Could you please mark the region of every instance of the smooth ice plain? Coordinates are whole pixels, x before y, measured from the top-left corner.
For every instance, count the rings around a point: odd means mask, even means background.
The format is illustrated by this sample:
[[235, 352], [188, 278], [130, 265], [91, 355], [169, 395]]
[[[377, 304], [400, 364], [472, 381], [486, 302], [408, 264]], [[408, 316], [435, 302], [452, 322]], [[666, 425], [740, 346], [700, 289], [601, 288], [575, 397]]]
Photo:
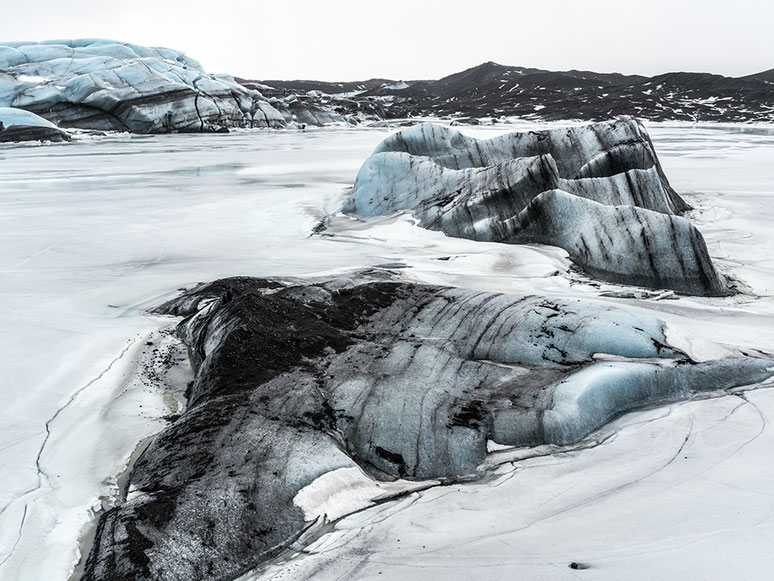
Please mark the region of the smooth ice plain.
[[[565, 252], [551, 247], [520, 247], [456, 239], [422, 229], [407, 216], [376, 219], [366, 226], [343, 216], [334, 218], [333, 236], [310, 235], [319, 220], [339, 209], [360, 165], [389, 130], [335, 128], [309, 131], [245, 132], [226, 135], [116, 136], [61, 145], [0, 147], [0, 318], [5, 332], [0, 336], [0, 466], [0, 579], [69, 579], [97, 510], [111, 503], [135, 446], [164, 426], [164, 416], [177, 412], [188, 372], [181, 363], [161, 389], [148, 373], [162, 353], [180, 356], [164, 333], [175, 321], [146, 315], [146, 309], [198, 282], [231, 275], [306, 277], [345, 273], [360, 267], [391, 265], [408, 280], [490, 290], [598, 300], [665, 319], [679, 332], [746, 350], [774, 352], [774, 130], [759, 127], [664, 125], [647, 126], [672, 186], [697, 208], [692, 215], [719, 267], [743, 283], [747, 292], [730, 298], [678, 298], [647, 293], [636, 299], [608, 296], [622, 287], [595, 284], [570, 272]], [[682, 579], [769, 578], [774, 558], [768, 549], [774, 536], [774, 467], [770, 458], [774, 390], [759, 388], [626, 414], [572, 450], [538, 450], [539, 457], [500, 456], [489, 481], [427, 490], [344, 519], [303, 552], [252, 575], [250, 579], [399, 579], [500, 579], [510, 576], [567, 580], [591, 573], [595, 579], [650, 578]], [[479, 138], [526, 127], [502, 126], [464, 130]], [[716, 356], [717, 346], [699, 341], [690, 348]], [[570, 562], [586, 564], [593, 572], [568, 568]]]

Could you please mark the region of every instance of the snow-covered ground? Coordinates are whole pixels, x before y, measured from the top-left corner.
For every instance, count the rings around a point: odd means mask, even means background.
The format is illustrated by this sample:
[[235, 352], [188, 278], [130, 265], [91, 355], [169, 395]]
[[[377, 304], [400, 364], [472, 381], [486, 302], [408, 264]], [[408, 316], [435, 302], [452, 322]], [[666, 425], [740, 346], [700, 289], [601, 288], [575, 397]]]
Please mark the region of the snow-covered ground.
[[[698, 208], [694, 218], [719, 266], [746, 284], [750, 292], [733, 298], [625, 299], [606, 296], [622, 287], [594, 285], [567, 273], [566, 253], [550, 247], [516, 247], [454, 239], [416, 227], [409, 218], [386, 218], [366, 227], [345, 217], [334, 218], [333, 236], [309, 236], [314, 224], [340, 205], [360, 165], [388, 130], [349, 129], [144, 137], [117, 136], [65, 145], [0, 147], [0, 319], [4, 331], [0, 337], [0, 579], [67, 579], [79, 556], [78, 539], [92, 521], [93, 511], [112, 502], [121, 474], [137, 444], [164, 426], [163, 416], [175, 413], [190, 372], [182, 362], [162, 378], [165, 361], [184, 359], [164, 332], [173, 321], [146, 315], [145, 310], [185, 286], [227, 275], [300, 276], [345, 272], [358, 267], [400, 263], [406, 279], [484, 289], [597, 299], [656, 314], [691, 334], [739, 347], [774, 352], [774, 129], [653, 125], [649, 129], [671, 184]], [[769, 453], [774, 437], [768, 419], [774, 412], [774, 391], [766, 389], [688, 402], [626, 415], [594, 436], [601, 445], [502, 465], [488, 482], [431, 489], [344, 519], [305, 554], [263, 572], [261, 579], [412, 578], [437, 579], [572, 578], [591, 574], [596, 579], [769, 578], [774, 559], [768, 548], [774, 540], [774, 466]], [[492, 136], [513, 126], [462, 129], [477, 137]], [[572, 561], [590, 565], [592, 572], [568, 568]]]

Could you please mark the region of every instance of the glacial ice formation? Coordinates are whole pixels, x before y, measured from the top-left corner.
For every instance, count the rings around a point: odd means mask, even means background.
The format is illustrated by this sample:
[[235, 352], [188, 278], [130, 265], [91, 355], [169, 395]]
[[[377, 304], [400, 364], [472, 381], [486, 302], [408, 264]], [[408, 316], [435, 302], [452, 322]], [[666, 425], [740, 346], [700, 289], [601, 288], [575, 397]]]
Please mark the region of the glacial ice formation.
[[426, 123], [400, 131], [385, 139], [364, 163], [342, 211], [363, 217], [391, 214], [400, 211], [412, 211], [424, 227], [442, 231], [451, 236], [506, 243], [540, 243], [558, 246], [567, 251], [574, 262], [591, 275], [611, 282], [655, 288], [670, 288], [687, 294], [720, 295], [729, 293], [727, 281], [713, 266], [703, 238], [691, 223], [676, 215], [690, 208], [670, 186], [644, 127], [634, 118], [626, 117], [586, 126], [522, 133], [513, 133], [486, 140], [472, 139], [449, 127]]
[[0, 142], [41, 141], [69, 141], [70, 135], [59, 129], [52, 123], [30, 112], [10, 107], [0, 107]]
[[10, 107], [0, 107], [0, 121], [5, 127], [16, 126], [30, 126], [52, 128], [56, 128], [56, 125], [45, 119], [28, 111]]
[[284, 118], [259, 92], [245, 88], [228, 75], [208, 75], [198, 62], [180, 52], [165, 48], [152, 48], [100, 39], [46, 41], [38, 43], [16, 42], [0, 44], [0, 106], [24, 109], [47, 119], [60, 127], [128, 131], [139, 133], [160, 133], [174, 131], [214, 131], [230, 127], [278, 127], [286, 125]]
[[514, 158], [550, 154], [555, 158], [561, 176], [572, 179], [587, 177], [604, 177], [632, 169], [660, 168], [650, 139], [642, 124], [632, 117], [621, 117], [614, 120], [587, 125], [550, 130], [507, 134], [487, 140], [480, 140], [466, 136], [458, 131], [442, 125], [425, 123], [406, 128], [390, 136], [375, 148], [374, 153], [400, 151], [419, 156], [431, 158], [444, 167], [455, 169], [491, 166]]
[[690, 294], [722, 295], [727, 291], [722, 278], [714, 268], [701, 235], [689, 221], [681, 217], [650, 211], [634, 206], [609, 206], [573, 195], [561, 190], [551, 190], [539, 194], [517, 217], [517, 226], [512, 237], [504, 240], [510, 242], [535, 242], [559, 246], [567, 250], [575, 263], [592, 276], [605, 280], [622, 280], [629, 284], [648, 287], [667, 288]]
[[658, 319], [593, 303], [481, 292], [384, 280], [365, 273], [353, 278], [293, 286], [265, 279], [231, 278], [204, 285], [160, 307], [161, 312], [186, 317], [177, 330], [198, 373], [187, 394], [189, 405], [181, 417], [154, 439], [131, 469], [122, 502], [102, 515], [83, 578], [88, 581], [124, 578], [172, 580], [235, 577], [282, 551], [308, 528], [309, 486], [323, 474], [369, 473], [374, 479], [457, 480], [480, 476], [489, 440], [508, 445], [575, 442], [623, 411], [651, 402], [764, 381], [774, 370], [774, 361], [744, 357], [698, 362], [669, 341], [666, 325]]

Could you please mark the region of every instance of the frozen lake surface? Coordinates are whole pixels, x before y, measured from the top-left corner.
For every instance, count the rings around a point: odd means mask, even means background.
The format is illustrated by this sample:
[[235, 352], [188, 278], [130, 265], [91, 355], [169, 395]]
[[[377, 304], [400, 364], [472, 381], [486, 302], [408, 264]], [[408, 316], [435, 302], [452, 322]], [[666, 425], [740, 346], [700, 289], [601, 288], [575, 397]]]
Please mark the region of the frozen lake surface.
[[[310, 236], [319, 219], [339, 209], [360, 165], [388, 130], [347, 129], [142, 137], [118, 136], [64, 145], [0, 147], [0, 318], [5, 332], [0, 337], [0, 466], [0, 579], [67, 579], [80, 556], [78, 540], [98, 508], [111, 502], [135, 446], [165, 425], [163, 417], [179, 410], [179, 393], [138, 381], [138, 370], [153, 360], [153, 349], [175, 351], [160, 332], [174, 321], [146, 315], [146, 309], [194, 283], [230, 275], [307, 276], [341, 273], [360, 267], [397, 263], [408, 280], [491, 290], [594, 299], [656, 314], [693, 334], [736, 347], [774, 353], [774, 129], [653, 125], [648, 128], [671, 184], [698, 210], [692, 214], [719, 266], [746, 285], [747, 293], [731, 298], [621, 299], [602, 295], [622, 287], [594, 284], [567, 272], [566, 252], [550, 247], [517, 247], [455, 239], [417, 227], [406, 217], [381, 219], [365, 228], [352, 220], [337, 217], [333, 236]], [[260, 579], [416, 578], [431, 579], [574, 578], [585, 573], [567, 567], [573, 561], [588, 564], [595, 579], [649, 578], [768, 579], [774, 562], [774, 468], [770, 457], [774, 392], [767, 387], [628, 414], [592, 437], [601, 444], [503, 465], [488, 482], [432, 489], [345, 519], [299, 556], [253, 576]], [[463, 129], [478, 138], [524, 127]], [[178, 385], [187, 382], [185, 366], [179, 366]]]

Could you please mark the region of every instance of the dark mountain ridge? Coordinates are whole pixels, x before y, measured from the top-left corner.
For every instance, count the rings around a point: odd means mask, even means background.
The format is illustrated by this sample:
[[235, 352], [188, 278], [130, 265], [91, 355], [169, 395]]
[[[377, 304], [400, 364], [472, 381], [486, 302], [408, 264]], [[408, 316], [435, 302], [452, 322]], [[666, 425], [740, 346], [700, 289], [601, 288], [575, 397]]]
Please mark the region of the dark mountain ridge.
[[491, 61], [436, 80], [399, 81], [384, 79], [338, 83], [311, 81], [260, 81], [282, 94], [316, 91], [332, 94], [348, 92], [351, 99], [382, 101], [387, 118], [400, 118], [420, 116], [494, 118], [514, 116], [542, 120], [576, 119], [597, 120], [627, 114], [658, 121], [667, 120], [737, 122], [774, 122], [774, 69], [743, 77], [735, 78], [709, 73], [671, 72], [651, 77], [575, 70], [557, 71], [502, 65]]

